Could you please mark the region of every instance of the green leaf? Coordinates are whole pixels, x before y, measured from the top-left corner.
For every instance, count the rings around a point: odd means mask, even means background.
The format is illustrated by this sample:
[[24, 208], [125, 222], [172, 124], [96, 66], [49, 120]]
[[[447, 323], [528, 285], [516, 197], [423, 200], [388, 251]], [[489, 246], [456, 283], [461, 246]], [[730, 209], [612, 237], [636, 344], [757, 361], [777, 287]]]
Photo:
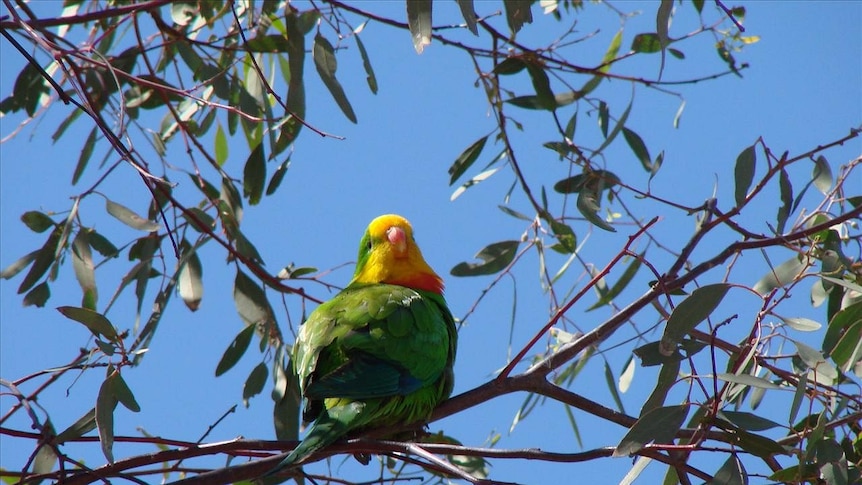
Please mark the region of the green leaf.
[[420, 55], [426, 46], [431, 43], [432, 29], [432, 0], [412, 0], [406, 2], [408, 25], [416, 52]]
[[215, 222], [212, 216], [197, 207], [188, 208], [187, 213], [183, 213], [183, 217], [187, 220], [190, 226], [199, 232], [204, 233], [211, 231], [215, 226]]
[[95, 277], [95, 267], [92, 258], [92, 254], [89, 243], [89, 233], [86, 228], [82, 228], [78, 233], [72, 244], [72, 263], [76, 278], [82, 290], [83, 295], [82, 300], [82, 306], [88, 309], [95, 311], [98, 299], [98, 295]]
[[57, 308], [65, 317], [76, 321], [84, 325], [94, 334], [103, 336], [112, 342], [118, 342], [119, 337], [113, 325], [105, 316], [90, 309], [70, 306], [62, 306]]
[[660, 369], [656, 385], [641, 409], [639, 416], [643, 417], [646, 413], [663, 405], [665, 401], [670, 388], [675, 384], [679, 374], [680, 365], [678, 361], [676, 362], [670, 362], [662, 365]]
[[114, 459], [112, 449], [114, 441], [114, 429], [113, 431], [114, 419], [113, 412], [116, 407], [118, 400], [114, 393], [113, 374], [111, 374], [102, 383], [97, 397], [95, 409], [95, 421], [98, 431], [102, 451], [109, 463], [113, 463]]
[[708, 483], [708, 485], [748, 485], [748, 476], [741, 461], [739, 459], [736, 454], [731, 454]]
[[215, 148], [215, 155], [216, 163], [222, 167], [227, 160], [229, 154], [227, 138], [220, 123], [217, 126], [214, 142]]
[[288, 40], [282, 34], [272, 34], [270, 35], [261, 35], [249, 40], [246, 46], [247, 50], [250, 52], [275, 53], [288, 52], [289, 48]]
[[23, 306], [36, 306], [40, 308], [44, 307], [47, 301], [50, 297], [50, 289], [47, 282], [42, 282], [31, 289], [25, 296], [23, 300]]
[[54, 442], [59, 445], [69, 441], [74, 440], [83, 436], [96, 428], [95, 415], [95, 408], [92, 408], [74, 423], [57, 435]]
[[109, 214], [130, 227], [138, 230], [150, 232], [159, 231], [160, 225], [155, 222], [146, 219], [137, 214], [130, 209], [118, 203], [114, 202], [106, 198], [106, 209]]
[[808, 332], [815, 331], [820, 329], [822, 325], [815, 321], [810, 319], [797, 317], [789, 318], [778, 316], [786, 324], [797, 331], [801, 331]]
[[252, 370], [244, 384], [243, 389], [243, 403], [246, 408], [249, 406], [249, 399], [252, 397], [261, 393], [268, 377], [268, 368], [262, 361]]
[[493, 243], [487, 246], [478, 252], [475, 257], [483, 261], [479, 263], [462, 262], [453, 267], [450, 273], [454, 276], [464, 277], [495, 274], [506, 268], [514, 259], [519, 245], [519, 241], [512, 240]]
[[531, 79], [536, 95], [539, 106], [543, 109], [550, 111], [556, 110], [557, 105], [555, 96], [551, 88], [549, 79], [544, 67], [536, 62], [526, 62], [526, 67]]
[[35, 114], [40, 102], [42, 95], [50, 93], [50, 88], [47, 86], [39, 68], [31, 63], [27, 63], [17, 76], [12, 93], [12, 97], [18, 107], [15, 111], [22, 108], [27, 112], [28, 116], [32, 118]]
[[119, 372], [115, 373], [110, 380], [111, 380], [113, 388], [112, 390], [114, 395], [123, 406], [133, 412], [140, 412], [141, 409], [132, 392], [128, 385]]
[[249, 346], [255, 329], [255, 325], [248, 325], [235, 337], [223, 354], [215, 370], [215, 376], [217, 377], [223, 374], [232, 368], [244, 354]]
[[370, 59], [363, 43], [357, 31], [354, 36], [363, 64], [366, 75], [366, 80], [370, 90], [373, 94], [377, 94], [378, 90], [378, 86], [377, 79], [370, 61]]
[[195, 248], [188, 247], [184, 256], [185, 261], [178, 274], [178, 291], [180, 296], [185, 304], [191, 311], [196, 311], [199, 307], [203, 296], [202, 265]]
[[719, 373], [716, 377], [720, 380], [737, 384], [771, 390], [781, 389], [781, 387], [768, 380], [755, 376], [747, 374], [741, 374]]
[[507, 22], [510, 29], [513, 34], [518, 32], [525, 23], [532, 23], [533, 19], [532, 14], [530, 9], [533, 2], [532, 0], [503, 0]]
[[268, 184], [265, 192], [267, 196], [274, 194], [280, 185], [290, 165], [290, 156], [285, 161], [280, 164], [274, 172]]
[[698, 13], [701, 13], [705, 2], [705, 0], [692, 0], [692, 3]]
[[632, 43], [631, 50], [638, 53], [655, 53], [661, 51], [661, 42], [657, 33], [642, 33], [636, 35]]
[[833, 175], [829, 164], [825, 158], [821, 154], [815, 161], [812, 175], [812, 179], [815, 186], [823, 195], [828, 195], [833, 183]]
[[721, 283], [704, 286], [697, 289], [688, 297], [677, 305], [668, 319], [666, 327], [661, 340], [661, 350], [663, 354], [670, 355], [677, 347], [682, 338], [708, 317], [715, 310], [726, 294], [731, 285]]
[[[314, 39], [313, 54], [313, 58], [317, 72], [339, 107], [348, 119], [353, 123], [357, 123], [357, 118], [347, 98], [341, 85], [335, 76], [337, 68], [337, 63], [333, 47], [328, 40], [318, 33]], [[408, 5], [415, 3], [409, 2]]]
[[55, 224], [51, 218], [45, 214], [39, 211], [29, 211], [22, 214], [21, 219], [24, 224], [31, 230], [37, 233], [41, 233], [54, 226]]
[[632, 99], [622, 114], [618, 119], [615, 125], [599, 148], [593, 152], [592, 156], [594, 157], [601, 153], [616, 137], [625, 125], [633, 104], [633, 99]]
[[40, 250], [35, 250], [15, 261], [1, 271], [0, 272], [0, 278], [8, 280], [15, 276], [34, 261], [40, 252]]
[[755, 144], [744, 149], [737, 157], [735, 168], [735, 199], [737, 207], [741, 207], [744, 202], [754, 177], [756, 165], [756, 155]]
[[[802, 361], [809, 368], [817, 372], [818, 376], [818, 382], [823, 382], [823, 377], [834, 382], [839, 376], [834, 367], [829, 363], [821, 352], [799, 341], [793, 341], [797, 349], [797, 354]], [[835, 358], [835, 349], [831, 357]], [[858, 339], [854, 341], [854, 347], [858, 340]]]
[[270, 305], [262, 288], [244, 273], [238, 269], [235, 280], [233, 293], [235, 305], [240, 316], [246, 325], [256, 327], [263, 328], [275, 322], [274, 313]]
[[548, 219], [555, 236], [559, 242], [559, 248], [555, 249], [562, 249], [565, 254], [573, 254], [577, 248], [577, 241], [576, 236], [572, 228], [566, 224], [553, 219]]
[[706, 347], [705, 343], [695, 340], [683, 338], [670, 355], [666, 355], [661, 352], [661, 343], [657, 341], [645, 344], [633, 350], [633, 353], [641, 359], [641, 364], [645, 367], [665, 364], [679, 362], [692, 356]]
[[590, 171], [558, 181], [554, 186], [554, 190], [563, 194], [578, 193], [585, 189], [594, 192], [606, 190], [621, 183], [621, 179], [613, 173], [605, 170]]
[[526, 68], [526, 63], [521, 57], [517, 56], [507, 57], [507, 58], [495, 66], [492, 72], [499, 75], [511, 75], [520, 72]]
[[618, 409], [621, 413], [625, 413], [624, 407], [617, 389], [616, 382], [614, 377], [613, 372], [609, 365], [607, 361], [605, 361], [605, 376], [606, 384]]
[[728, 411], [719, 411], [718, 417], [725, 419], [737, 427], [750, 431], [762, 431], [781, 426], [780, 424], [766, 418], [748, 412]]
[[638, 258], [633, 258], [631, 262], [620, 277], [620, 278], [609, 291], [604, 294], [598, 301], [585, 311], [591, 311], [595, 309], [608, 304], [625, 289], [637, 273], [642, 263], [641, 260], [645, 253], [641, 253]]
[[76, 185], [87, 165], [95, 147], [95, 145], [97, 134], [97, 128], [93, 128], [86, 139], [80, 153], [77, 164], [72, 177], [72, 185]]
[[831, 354], [841, 337], [841, 336], [846, 335], [848, 330], [855, 325], [862, 322], [862, 300], [857, 302], [837, 312], [832, 318], [826, 328], [826, 335], [823, 336], [823, 350], [827, 356]]
[[623, 127], [623, 134], [626, 141], [642, 165], [647, 172], [652, 172], [653, 168], [652, 160], [650, 156], [647, 148], [641, 137], [635, 132], [627, 128]]
[[793, 256], [788, 260], [771, 270], [754, 285], [753, 290], [761, 295], [765, 295], [774, 289], [782, 287], [794, 281], [803, 274], [807, 266], [803, 259], [798, 256]]
[[614, 457], [630, 456], [640, 450], [647, 444], [652, 442], [659, 443], [667, 443], [672, 441], [684, 422], [688, 412], [688, 405], [676, 405], [674, 406], [660, 407], [649, 411], [636, 421], [617, 446], [613, 454]]
[[839, 365], [843, 372], [847, 373], [851, 372], [855, 365], [862, 357], [862, 320], [857, 320], [844, 332], [831, 352], [831, 357], [835, 363]]
[[788, 423], [792, 423], [796, 421], [796, 417], [804, 398], [806, 397], [807, 391], [807, 386], [808, 374], [804, 372], [800, 374], [788, 416]]
[[[18, 289], [19, 294], [26, 292], [36, 284], [48, 270], [54, 262], [58, 253], [61, 249], [59, 245], [65, 224], [55, 227], [51, 233], [43, 246], [39, 250], [28, 273], [25, 276]], [[18, 273], [7, 268], [4, 272], [4, 277], [9, 269], [10, 274]], [[21, 260], [12, 264], [17, 265]], [[28, 258], [29, 255], [22, 259]]]
[[592, 224], [600, 228], [610, 232], [616, 232], [616, 229], [599, 216], [598, 213], [600, 207], [598, 202], [599, 198], [597, 193], [589, 190], [583, 190], [578, 193], [577, 203], [577, 207], [582, 215]]
[[261, 142], [251, 152], [245, 164], [243, 175], [243, 195], [248, 198], [250, 205], [257, 205], [262, 196], [266, 179], [266, 167], [263, 143]]
[[460, 8], [460, 10], [468, 28], [473, 34], [478, 36], [478, 32], [476, 16], [473, 5], [473, 0], [456, 0]]
[[782, 234], [784, 231], [785, 225], [792, 211], [793, 197], [793, 191], [789, 176], [786, 171], [787, 170], [781, 169], [779, 176], [780, 197], [782, 204], [778, 211], [777, 218], [777, 234]]
[[488, 134], [473, 143], [459, 155], [453, 164], [448, 170], [450, 177], [450, 186], [455, 183], [478, 158], [484, 147], [488, 137]]

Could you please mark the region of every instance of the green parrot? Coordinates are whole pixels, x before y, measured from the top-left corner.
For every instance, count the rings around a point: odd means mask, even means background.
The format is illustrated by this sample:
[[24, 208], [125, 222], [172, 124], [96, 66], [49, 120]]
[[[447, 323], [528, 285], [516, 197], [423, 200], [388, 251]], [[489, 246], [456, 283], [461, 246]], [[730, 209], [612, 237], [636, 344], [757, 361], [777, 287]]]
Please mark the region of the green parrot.
[[404, 217], [384, 214], [371, 222], [361, 240], [355, 274], [347, 287], [315, 310], [301, 327], [293, 349], [292, 360], [304, 401], [303, 423], [313, 422], [304, 439], [268, 476], [303, 462], [316, 452], [350, 433], [367, 429], [402, 425], [427, 420], [438, 403], [450, 396], [454, 384], [453, 363], [455, 358], [457, 335], [453, 318], [444, 299], [442, 279], [428, 266], [415, 242], [411, 225]]

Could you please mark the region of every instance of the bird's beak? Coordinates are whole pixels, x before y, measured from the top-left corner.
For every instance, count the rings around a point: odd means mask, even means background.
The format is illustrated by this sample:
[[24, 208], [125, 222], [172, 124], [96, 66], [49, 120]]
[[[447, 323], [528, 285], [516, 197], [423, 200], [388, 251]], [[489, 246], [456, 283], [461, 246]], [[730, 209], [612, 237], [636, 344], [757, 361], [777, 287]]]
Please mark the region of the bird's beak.
[[394, 249], [397, 256], [402, 257], [406, 256], [407, 248], [407, 236], [405, 232], [401, 227], [393, 226], [386, 231], [386, 235], [388, 240]]

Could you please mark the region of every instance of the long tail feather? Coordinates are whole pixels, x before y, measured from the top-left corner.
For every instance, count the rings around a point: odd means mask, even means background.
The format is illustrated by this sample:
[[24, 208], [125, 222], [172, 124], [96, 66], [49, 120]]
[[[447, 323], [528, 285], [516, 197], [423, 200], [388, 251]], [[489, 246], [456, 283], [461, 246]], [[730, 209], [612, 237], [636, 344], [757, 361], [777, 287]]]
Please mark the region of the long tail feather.
[[301, 464], [313, 454], [346, 435], [348, 431], [356, 427], [357, 418], [364, 407], [364, 403], [352, 402], [342, 406], [336, 406], [324, 411], [313, 424], [302, 442], [275, 467], [263, 477], [270, 476], [276, 474], [289, 467]]

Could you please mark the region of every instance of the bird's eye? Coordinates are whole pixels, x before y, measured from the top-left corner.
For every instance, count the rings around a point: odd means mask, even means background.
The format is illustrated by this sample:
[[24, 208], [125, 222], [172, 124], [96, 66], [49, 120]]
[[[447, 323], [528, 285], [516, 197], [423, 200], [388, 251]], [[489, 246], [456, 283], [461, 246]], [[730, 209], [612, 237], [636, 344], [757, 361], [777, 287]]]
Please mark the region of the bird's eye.
[[367, 250], [371, 250], [372, 246], [372, 241], [369, 239], [366, 244], [366, 248]]

